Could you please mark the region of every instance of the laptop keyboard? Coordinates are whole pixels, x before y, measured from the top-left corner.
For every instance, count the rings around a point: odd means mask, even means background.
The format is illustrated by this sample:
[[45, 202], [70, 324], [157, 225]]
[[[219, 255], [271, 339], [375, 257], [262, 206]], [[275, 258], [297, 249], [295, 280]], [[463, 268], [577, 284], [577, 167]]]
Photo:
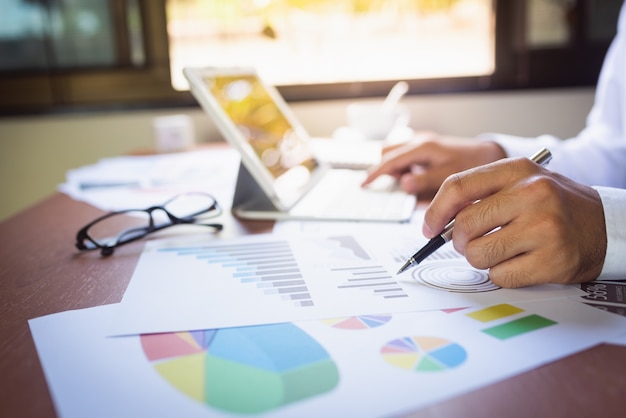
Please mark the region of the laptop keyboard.
[[329, 218], [351, 220], [386, 221], [393, 221], [397, 222], [409, 220], [415, 205], [415, 198], [406, 194], [398, 189], [392, 178], [381, 177], [365, 189], [360, 186], [366, 175], [365, 171], [353, 170], [331, 170], [320, 181], [294, 208], [291, 212], [295, 215], [304, 215], [311, 214], [316, 218]]

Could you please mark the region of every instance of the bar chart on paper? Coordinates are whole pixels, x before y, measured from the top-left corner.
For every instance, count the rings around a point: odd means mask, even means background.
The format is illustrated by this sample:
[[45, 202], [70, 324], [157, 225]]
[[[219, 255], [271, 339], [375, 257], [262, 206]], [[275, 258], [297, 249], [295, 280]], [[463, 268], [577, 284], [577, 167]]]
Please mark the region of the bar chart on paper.
[[271, 242], [251, 243], [242, 243], [226, 245], [168, 248], [162, 250], [168, 252], [173, 252], [180, 256], [190, 256], [230, 271], [233, 279], [244, 285], [256, 286], [263, 295], [276, 296], [283, 300], [292, 302], [296, 306], [306, 307], [314, 305], [304, 278], [288, 242], [283, 239]]
[[[407, 274], [397, 276], [390, 270], [396, 266], [389, 260], [376, 258], [376, 248], [370, 241], [346, 235], [288, 237], [271, 234], [215, 240], [184, 240], [178, 239], [155, 241], [146, 245], [123, 299], [112, 332], [117, 335], [231, 327], [383, 314], [421, 310], [434, 310], [468, 305], [467, 298], [461, 292], [444, 292], [422, 284]], [[480, 292], [471, 297], [474, 305], [500, 301], [512, 302], [528, 296], [521, 292], [503, 294], [499, 290], [492, 292]], [[551, 298], [572, 292], [564, 291], [546, 293]]]
[[353, 236], [332, 236], [318, 243], [323, 248], [330, 249], [329, 257], [333, 255], [345, 262], [338, 266], [329, 266], [329, 277], [332, 277], [337, 284], [336, 289], [341, 292], [348, 293], [352, 296], [354, 292], [360, 292], [360, 296], [367, 295], [384, 299], [406, 298], [408, 296], [400, 284], [386, 268], [373, 260], [365, 249], [358, 242]]
[[372, 265], [370, 266], [353, 266], [334, 268], [330, 269], [332, 273], [338, 273], [346, 276], [345, 281], [338, 285], [337, 289], [342, 290], [363, 291], [368, 292], [372, 295], [387, 299], [409, 297], [400, 285], [384, 267], [379, 265]]
[[[242, 291], [250, 287], [256, 288], [260, 295], [276, 298], [299, 307], [314, 307], [315, 302], [304, 274], [299, 262], [289, 241], [282, 238], [270, 241], [182, 247], [163, 248], [161, 251], [181, 257], [190, 257], [205, 262], [213, 268], [218, 268], [229, 273], [235, 283], [241, 284]], [[332, 236], [308, 240], [306, 249], [300, 248], [299, 255], [302, 260], [301, 253], [312, 254], [311, 259], [331, 260], [328, 264], [317, 266], [316, 277], [323, 276], [329, 283], [336, 283], [333, 287], [335, 291], [349, 293], [343, 296], [350, 296], [355, 292], [375, 298], [388, 299], [409, 297], [387, 269], [371, 259], [366, 250], [351, 236]]]

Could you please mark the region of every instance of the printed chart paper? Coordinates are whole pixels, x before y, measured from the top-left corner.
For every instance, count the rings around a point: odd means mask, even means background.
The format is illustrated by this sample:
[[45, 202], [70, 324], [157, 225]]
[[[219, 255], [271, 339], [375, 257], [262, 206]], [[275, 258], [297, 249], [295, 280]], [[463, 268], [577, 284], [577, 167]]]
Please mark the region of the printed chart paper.
[[620, 315], [626, 316], [626, 281], [612, 281], [597, 280], [586, 283], [580, 285], [581, 289], [585, 291], [586, 295], [580, 298], [584, 303], [597, 308]]
[[[626, 281], [619, 281], [597, 280], [587, 283], [581, 284], [581, 289], [588, 293], [584, 296], [580, 296], [580, 300], [584, 303], [595, 308], [622, 316], [626, 316]], [[626, 331], [625, 333], [612, 339], [607, 340], [608, 343], [619, 345], [626, 345]]]
[[375, 417], [401, 414], [441, 401], [498, 381], [593, 346], [621, 332], [626, 325], [626, 318], [601, 311], [571, 299], [497, 304], [457, 310], [363, 316], [225, 329], [106, 338], [111, 318], [120, 305], [111, 305], [56, 314], [31, 320], [29, 324], [59, 417], [211, 417], [254, 416], [295, 417], [346, 416]]
[[[291, 238], [266, 234], [231, 239], [209, 240], [159, 241], [147, 243], [112, 325], [111, 335], [119, 335], [244, 326], [379, 313], [419, 311], [482, 305], [491, 303], [546, 299], [584, 294], [578, 287], [550, 285], [518, 289], [499, 289], [490, 283], [486, 272], [474, 269], [452, 249], [442, 249], [436, 256], [445, 258], [431, 261], [396, 277], [397, 262], [374, 248], [381, 243], [380, 237], [371, 237], [369, 243], [348, 235], [324, 236], [310, 235]], [[461, 289], [457, 291], [440, 290], [442, 286]]]

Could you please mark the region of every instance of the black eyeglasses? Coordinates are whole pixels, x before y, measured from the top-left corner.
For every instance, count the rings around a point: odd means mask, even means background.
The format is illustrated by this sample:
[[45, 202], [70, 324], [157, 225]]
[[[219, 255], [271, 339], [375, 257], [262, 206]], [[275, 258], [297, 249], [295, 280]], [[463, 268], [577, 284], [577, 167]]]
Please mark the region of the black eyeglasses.
[[76, 237], [76, 248], [82, 251], [87, 251], [100, 249], [102, 257], [111, 255], [116, 247], [142, 238], [149, 234], [175, 225], [186, 224], [193, 224], [211, 227], [218, 231], [222, 231], [222, 224], [214, 223], [204, 223], [205, 220], [219, 216], [223, 211], [214, 197], [204, 193], [187, 193], [178, 195], [159, 206], [155, 206], [145, 209], [133, 209], [113, 212], [98, 218], [79, 230]]

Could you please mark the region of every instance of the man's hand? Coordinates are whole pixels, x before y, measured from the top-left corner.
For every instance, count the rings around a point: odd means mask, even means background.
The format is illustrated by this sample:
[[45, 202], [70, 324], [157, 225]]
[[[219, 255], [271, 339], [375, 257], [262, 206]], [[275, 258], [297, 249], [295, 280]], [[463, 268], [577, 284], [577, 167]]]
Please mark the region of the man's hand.
[[592, 188], [581, 185], [565, 177], [543, 168], [526, 158], [503, 160], [455, 174], [446, 179], [425, 213], [424, 234], [428, 239], [438, 234], [451, 219], [456, 218], [453, 236], [454, 247], [476, 268], [488, 269], [491, 280], [499, 286], [511, 288], [546, 283], [580, 283], [596, 279], [601, 272], [606, 253], [607, 241], [603, 208], [599, 194]]
[[496, 143], [479, 141], [468, 138], [443, 137], [433, 133], [418, 133], [414, 140], [408, 143], [389, 147], [384, 149], [381, 163], [372, 169], [363, 184], [365, 186], [382, 174], [391, 175], [399, 181], [402, 190], [410, 194], [418, 194], [431, 197], [437, 191], [441, 184], [449, 175], [474, 167], [492, 162], [505, 157], [504, 151]]

